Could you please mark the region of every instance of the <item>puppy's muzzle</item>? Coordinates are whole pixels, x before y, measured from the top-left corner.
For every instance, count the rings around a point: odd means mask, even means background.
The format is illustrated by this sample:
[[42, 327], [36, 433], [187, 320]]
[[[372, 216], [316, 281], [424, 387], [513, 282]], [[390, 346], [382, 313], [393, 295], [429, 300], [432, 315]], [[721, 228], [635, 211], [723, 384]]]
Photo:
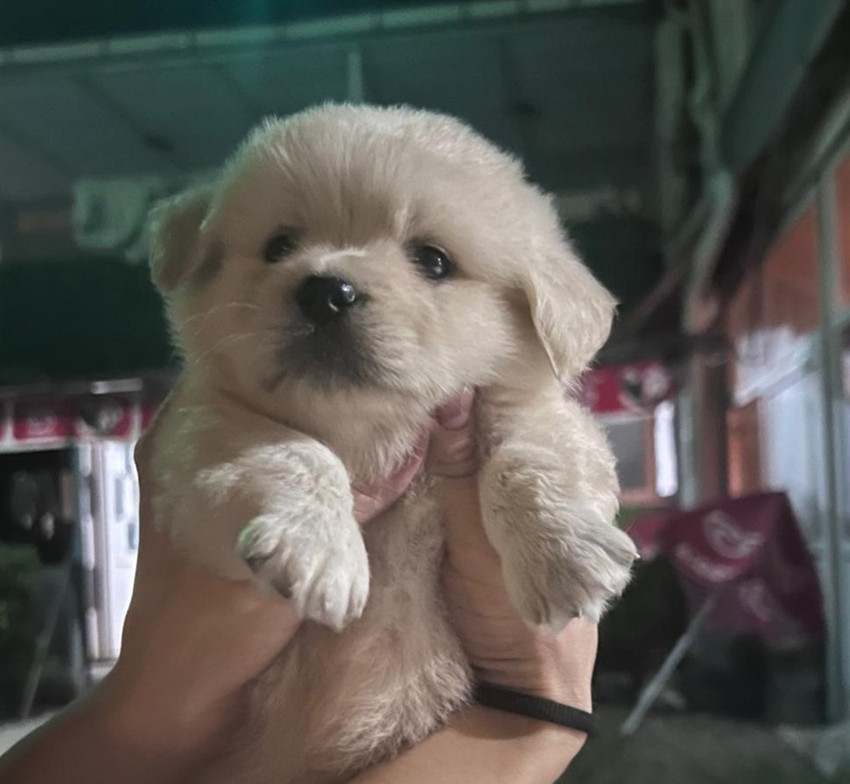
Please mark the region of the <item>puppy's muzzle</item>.
[[364, 301], [364, 296], [351, 282], [336, 276], [327, 276], [311, 275], [300, 284], [295, 293], [295, 301], [303, 314], [312, 324], [321, 325], [342, 319], [352, 307]]

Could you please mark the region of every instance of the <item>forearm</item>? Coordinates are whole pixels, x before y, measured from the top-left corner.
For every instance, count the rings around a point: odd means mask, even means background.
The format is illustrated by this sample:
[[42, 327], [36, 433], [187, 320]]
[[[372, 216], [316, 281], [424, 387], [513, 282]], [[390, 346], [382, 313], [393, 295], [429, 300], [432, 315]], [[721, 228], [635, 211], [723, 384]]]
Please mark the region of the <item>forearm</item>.
[[446, 727], [393, 760], [359, 776], [350, 784], [415, 784], [439, 781], [443, 784], [465, 784], [471, 781], [487, 781], [496, 784], [551, 784], [566, 768], [582, 747], [585, 735], [577, 732], [503, 712], [473, 706], [465, 710]]
[[177, 741], [152, 745], [133, 735], [119, 711], [115, 710], [108, 695], [97, 690], [88, 697], [72, 705], [49, 722], [21, 741], [0, 759], [0, 784], [116, 784], [175, 784], [186, 781], [200, 763], [196, 756]]

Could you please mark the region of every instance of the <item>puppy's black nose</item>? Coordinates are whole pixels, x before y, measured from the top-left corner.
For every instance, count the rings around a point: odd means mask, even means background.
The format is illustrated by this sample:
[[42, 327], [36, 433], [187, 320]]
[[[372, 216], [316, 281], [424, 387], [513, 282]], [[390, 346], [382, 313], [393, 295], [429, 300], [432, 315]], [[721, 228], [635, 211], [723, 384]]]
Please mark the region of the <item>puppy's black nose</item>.
[[351, 283], [339, 277], [311, 275], [304, 280], [295, 292], [295, 299], [303, 314], [311, 321], [316, 324], [324, 324], [342, 317], [348, 309], [362, 299], [362, 296]]

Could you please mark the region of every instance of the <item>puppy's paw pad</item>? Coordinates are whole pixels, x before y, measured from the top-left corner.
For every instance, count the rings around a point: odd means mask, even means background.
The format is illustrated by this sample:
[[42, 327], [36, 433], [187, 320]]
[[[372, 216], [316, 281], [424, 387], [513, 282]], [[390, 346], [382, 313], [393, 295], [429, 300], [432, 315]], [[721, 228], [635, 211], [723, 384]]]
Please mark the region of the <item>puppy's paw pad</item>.
[[262, 516], [253, 520], [239, 536], [238, 550], [261, 584], [269, 587], [292, 602], [299, 615], [339, 631], [362, 615], [368, 595], [369, 579], [368, 561], [364, 543], [353, 520], [338, 526], [332, 537], [289, 531], [281, 526], [279, 519]]

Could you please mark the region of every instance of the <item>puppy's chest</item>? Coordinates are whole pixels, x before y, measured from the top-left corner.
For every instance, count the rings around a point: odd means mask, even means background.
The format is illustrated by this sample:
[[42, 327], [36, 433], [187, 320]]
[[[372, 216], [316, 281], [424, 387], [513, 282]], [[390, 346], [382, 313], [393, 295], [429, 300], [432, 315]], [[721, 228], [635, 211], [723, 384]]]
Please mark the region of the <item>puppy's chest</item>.
[[[259, 688], [262, 709], [258, 715], [267, 765], [278, 771], [288, 763], [278, 757], [283, 749], [298, 750], [301, 770], [317, 774], [349, 772], [371, 765], [434, 731], [465, 698], [469, 681], [465, 659], [446, 617], [439, 591], [443, 538], [441, 522], [428, 480], [419, 482], [410, 495], [365, 530], [371, 570], [370, 598], [363, 616], [339, 635], [311, 623], [305, 626]], [[300, 705], [295, 723], [287, 705]]]

